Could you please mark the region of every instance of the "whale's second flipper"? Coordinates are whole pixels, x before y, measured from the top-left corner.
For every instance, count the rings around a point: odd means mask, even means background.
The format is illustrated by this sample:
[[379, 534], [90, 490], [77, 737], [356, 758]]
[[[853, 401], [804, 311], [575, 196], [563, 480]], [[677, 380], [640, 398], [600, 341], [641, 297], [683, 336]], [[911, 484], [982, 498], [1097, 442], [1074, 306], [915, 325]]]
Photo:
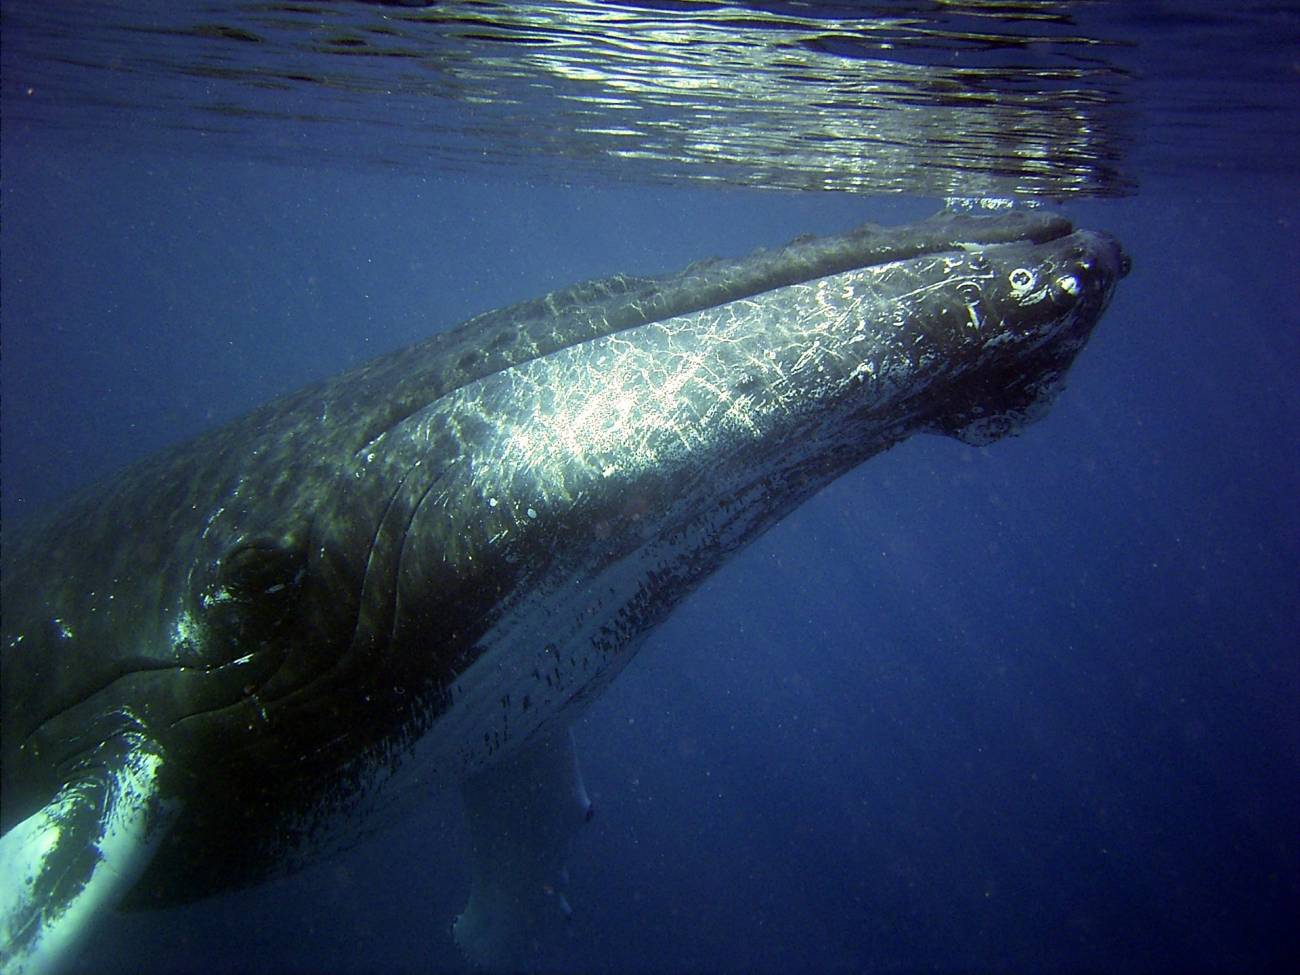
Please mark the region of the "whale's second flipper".
[[122, 899], [146, 867], [176, 810], [176, 804], [162, 800], [157, 785], [164, 758], [157, 744], [145, 734], [134, 730], [116, 733], [75, 763], [51, 800], [6, 832], [0, 843], [0, 972], [4, 975], [34, 975], [56, 971], [66, 964], [93, 924]]
[[571, 734], [567, 729], [528, 747], [524, 752], [467, 781], [461, 788], [472, 840], [472, 886], [467, 906], [454, 925], [455, 940], [469, 961], [488, 969], [516, 968], [532, 939], [550, 926], [565, 923], [571, 912], [564, 892], [566, 860], [576, 831], [592, 817], [592, 807], [583, 784]]

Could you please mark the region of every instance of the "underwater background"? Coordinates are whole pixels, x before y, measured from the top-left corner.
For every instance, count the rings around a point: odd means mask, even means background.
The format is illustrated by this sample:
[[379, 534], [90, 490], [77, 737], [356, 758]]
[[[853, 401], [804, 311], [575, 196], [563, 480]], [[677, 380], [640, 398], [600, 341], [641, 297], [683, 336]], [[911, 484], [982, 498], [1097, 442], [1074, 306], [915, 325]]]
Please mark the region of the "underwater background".
[[[6, 4], [0, 231], [3, 525], [7, 529], [118, 468], [291, 390], [486, 311], [588, 277], [669, 272], [708, 255], [738, 256], [797, 236], [924, 218], [951, 196], [1029, 196], [1120, 239], [1134, 264], [1051, 412], [1021, 435], [983, 448], [918, 436], [839, 480], [738, 556], [678, 610], [574, 728], [595, 815], [570, 863], [572, 917], [538, 953], [538, 969], [575, 971], [1294, 971], [1300, 957], [1300, 508], [1300, 18], [1293, 5], [1085, 4], [992, 4], [1018, 30], [1012, 7], [1065, 17], [1057, 39], [1088, 28], [1111, 46], [1073, 58], [1084, 81], [1104, 71], [1108, 113], [1071, 132], [1113, 126], [1096, 155], [1036, 177], [946, 151], [929, 130], [907, 127], [907, 137], [940, 158], [861, 171], [784, 169], [769, 145], [746, 149], [770, 169], [681, 157], [680, 168], [622, 169], [603, 145], [569, 158], [540, 112], [490, 131], [463, 124], [456, 153], [438, 156], [384, 132], [385, 102], [371, 90], [307, 85], [286, 125], [243, 108], [213, 125], [189, 95], [173, 106], [177, 78], [213, 93], [222, 73], [131, 70], [132, 105], [85, 65], [117, 71], [110, 49], [62, 57], [80, 15], [104, 28], [101, 5], [76, 5], [56, 32], [30, 4]], [[440, 795], [404, 824], [304, 873], [185, 908], [115, 917], [79, 965], [83, 972], [412, 972], [458, 969], [449, 927], [467, 893], [466, 843], [456, 796]], [[974, 28], [951, 24], [912, 65], [937, 70], [963, 52], [986, 65]], [[845, 29], [854, 5], [751, 4], [754, 16], [813, 18]], [[152, 34], [147, 57], [190, 63], [189, 42], [239, 38], [212, 30]], [[1033, 61], [1046, 105], [1079, 91]], [[722, 4], [634, 4], [665, 22]], [[364, 125], [342, 114], [311, 121], [313, 98], [331, 107], [364, 102]], [[327, 19], [362, 5], [303, 4], [293, 17]], [[934, 4], [880, 4], [881, 15], [932, 16]], [[116, 7], [139, 28], [165, 4]], [[72, 77], [82, 81], [75, 94], [40, 100]], [[188, 123], [159, 134], [168, 111]], [[1005, 58], [1039, 57], [1023, 44]]]

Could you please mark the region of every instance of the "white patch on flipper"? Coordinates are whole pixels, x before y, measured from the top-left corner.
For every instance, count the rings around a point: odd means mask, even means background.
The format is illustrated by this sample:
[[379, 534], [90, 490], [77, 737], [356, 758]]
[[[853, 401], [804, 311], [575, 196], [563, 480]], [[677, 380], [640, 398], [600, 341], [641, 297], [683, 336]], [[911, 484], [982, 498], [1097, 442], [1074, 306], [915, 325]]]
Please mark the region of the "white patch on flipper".
[[174, 804], [164, 802], [158, 797], [157, 780], [162, 758], [152, 740], [137, 732], [111, 738], [87, 759], [80, 776], [70, 781], [44, 806], [0, 837], [0, 972], [4, 975], [50, 975], [68, 964], [93, 925], [129, 891], [149, 861], [175, 810]]

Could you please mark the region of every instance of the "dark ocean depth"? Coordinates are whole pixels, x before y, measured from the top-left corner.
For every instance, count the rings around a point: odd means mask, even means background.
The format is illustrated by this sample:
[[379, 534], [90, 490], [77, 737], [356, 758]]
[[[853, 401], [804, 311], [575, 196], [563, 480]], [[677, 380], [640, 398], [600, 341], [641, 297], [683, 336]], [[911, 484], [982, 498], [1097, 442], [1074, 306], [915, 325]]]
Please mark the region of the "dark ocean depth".
[[[983, 448], [919, 436], [841, 479], [756, 542], [686, 602], [575, 728], [595, 815], [570, 862], [574, 915], [539, 956], [539, 968], [570, 971], [1292, 971], [1300, 960], [1300, 286], [1300, 186], [1261, 140], [1259, 167], [1216, 165], [1195, 157], [1137, 173], [1131, 194], [1059, 205], [1078, 225], [1115, 233], [1134, 263], [1053, 410], [1020, 436]], [[611, 272], [662, 273], [709, 255], [740, 255], [799, 235], [924, 218], [943, 200], [844, 194], [533, 178], [526, 163], [485, 173], [304, 166], [176, 152], [78, 149], [74, 134], [8, 129], [3, 146], [3, 517], [6, 530], [85, 484], [278, 395], [498, 306]], [[289, 879], [181, 909], [114, 917], [77, 972], [345, 972], [454, 970], [460, 962], [448, 930], [467, 893], [466, 843], [455, 796], [443, 795], [394, 830]]]

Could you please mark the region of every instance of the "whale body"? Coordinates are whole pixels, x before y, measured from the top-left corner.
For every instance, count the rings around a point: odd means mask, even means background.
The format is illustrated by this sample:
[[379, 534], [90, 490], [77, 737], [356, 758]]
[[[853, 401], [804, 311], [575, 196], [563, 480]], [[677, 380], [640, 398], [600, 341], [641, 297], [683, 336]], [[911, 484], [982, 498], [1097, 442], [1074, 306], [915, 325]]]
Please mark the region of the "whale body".
[[909, 227], [861, 229], [732, 260], [702, 261], [673, 276], [595, 280], [492, 313], [274, 402], [83, 491], [47, 517], [6, 533], [3, 569], [0, 968], [7, 973], [57, 970], [112, 907], [183, 903], [299, 867], [377, 828], [434, 788], [461, 788], [474, 844], [472, 891], [454, 933], [469, 960], [507, 966], [520, 932], [564, 903], [560, 878], [570, 836], [590, 814], [567, 729], [575, 713], [623, 668], [650, 631], [731, 555], [834, 478], [915, 433], [940, 433], [981, 445], [1017, 431], [1047, 409], [1129, 265], [1117, 242], [1040, 211], [989, 216], [944, 213]]

